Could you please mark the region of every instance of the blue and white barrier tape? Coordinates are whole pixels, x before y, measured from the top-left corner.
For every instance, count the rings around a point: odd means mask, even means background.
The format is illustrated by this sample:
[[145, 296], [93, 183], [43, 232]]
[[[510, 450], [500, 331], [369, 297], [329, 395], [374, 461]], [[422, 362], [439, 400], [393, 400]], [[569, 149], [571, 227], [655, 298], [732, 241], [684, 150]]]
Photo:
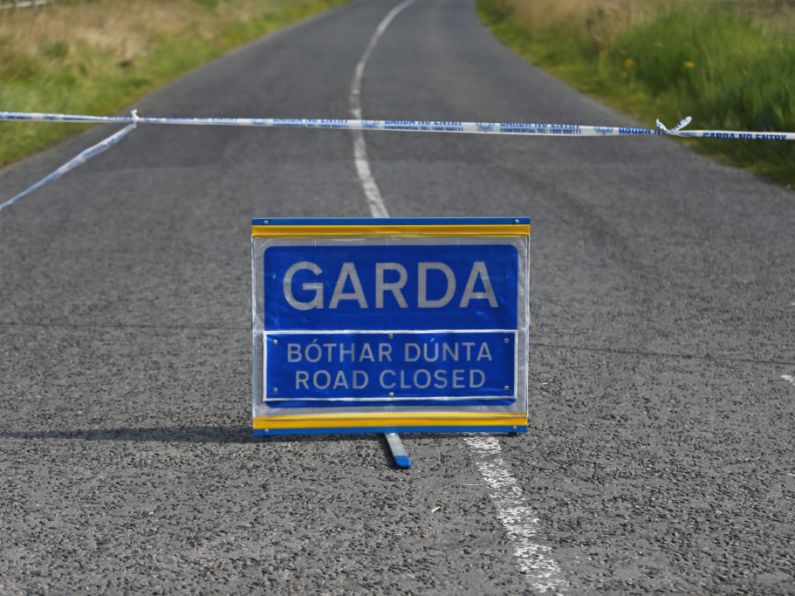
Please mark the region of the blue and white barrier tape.
[[136, 128], [137, 124], [137, 115], [134, 109], [129, 119], [131, 123], [115, 133], [83, 151], [79, 154], [34, 184], [8, 200], [0, 204], [0, 211], [12, 205], [42, 187], [56, 180], [68, 172], [78, 167], [95, 156], [105, 151], [120, 141]]
[[185, 118], [81, 115], [40, 113], [0, 112], [0, 120], [93, 123], [127, 123], [174, 125], [264, 127], [268, 128], [281, 127], [320, 129], [332, 129], [428, 132], [435, 133], [491, 134], [504, 135], [596, 137], [617, 136], [663, 135], [693, 138], [731, 138], [735, 139], [795, 141], [795, 133], [779, 132], [708, 130], [681, 130], [692, 120], [688, 117], [670, 130], [657, 120], [657, 129], [566, 124], [471, 122], [447, 121], [385, 120], [262, 118]]
[[665, 136], [746, 140], [795, 141], [795, 133], [789, 132], [738, 131], [718, 130], [683, 130], [691, 121], [690, 117], [685, 118], [669, 130], [657, 119], [657, 129], [566, 124], [397, 120], [259, 118], [191, 118], [139, 117], [134, 110], [130, 116], [102, 116], [46, 113], [11, 112], [0, 111], [0, 121], [99, 123], [128, 124], [125, 128], [87, 149], [37, 183], [0, 205], [0, 211], [116, 144], [140, 124], [255, 127], [276, 128], [339, 129], [373, 131], [389, 131], [537, 136], [582, 137]]

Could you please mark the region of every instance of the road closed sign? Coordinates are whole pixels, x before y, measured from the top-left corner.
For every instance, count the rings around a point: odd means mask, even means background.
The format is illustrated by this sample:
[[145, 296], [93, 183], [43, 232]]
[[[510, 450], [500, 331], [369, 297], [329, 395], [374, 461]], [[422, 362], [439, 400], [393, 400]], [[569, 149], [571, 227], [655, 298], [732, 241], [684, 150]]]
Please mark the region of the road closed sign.
[[527, 429], [528, 279], [530, 221], [526, 218], [409, 219], [254, 219], [252, 229], [253, 319], [253, 427], [256, 435], [378, 432], [523, 432]]

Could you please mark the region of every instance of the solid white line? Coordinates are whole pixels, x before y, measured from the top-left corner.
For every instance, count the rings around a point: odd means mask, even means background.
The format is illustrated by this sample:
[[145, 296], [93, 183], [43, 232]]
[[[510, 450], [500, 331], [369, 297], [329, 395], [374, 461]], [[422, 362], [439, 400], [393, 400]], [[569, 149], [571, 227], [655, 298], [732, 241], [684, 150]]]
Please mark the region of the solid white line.
[[[484, 436], [465, 438], [467, 445], [475, 451], [477, 467], [490, 489], [490, 496], [497, 510], [498, 517], [506, 531], [511, 542], [521, 571], [526, 575], [530, 587], [536, 591], [562, 593], [568, 589], [568, 584], [562, 577], [558, 564], [549, 555], [551, 548], [537, 543], [536, 538], [539, 533], [539, 521], [535, 513], [525, 500], [521, 489], [501, 455], [501, 448], [496, 438]], [[354, 144], [354, 158], [358, 175], [368, 202], [368, 206], [373, 217], [390, 217], [372, 173], [367, 155], [364, 136], [362, 130], [353, 130]], [[351, 115], [358, 120], [362, 120], [361, 97], [361, 86], [366, 63], [378, 40], [393, 19], [416, 0], [406, 0], [390, 11], [379, 24], [356, 68], [349, 98]]]
[[790, 383], [794, 385], [795, 385], [795, 376], [789, 375], [781, 375], [781, 378]]
[[489, 436], [473, 436], [465, 439], [466, 443], [473, 449], [477, 457], [476, 464], [480, 472], [490, 489], [490, 496], [496, 508], [498, 517], [502, 523], [513, 545], [514, 554], [518, 561], [520, 569], [526, 576], [531, 588], [536, 591], [561, 593], [568, 589], [568, 584], [562, 577], [560, 567], [550, 555], [551, 551], [550, 547], [539, 543], [537, 537], [540, 533], [539, 519], [524, 497], [523, 492], [503, 458], [501, 448], [497, 439]]
[[[372, 216], [378, 218], [389, 217], [389, 213], [386, 207], [370, 167], [364, 135], [361, 130], [352, 130], [355, 166]], [[356, 66], [349, 97], [349, 106], [352, 117], [358, 120], [362, 120], [361, 89], [364, 71], [368, 60], [379, 39], [394, 18], [416, 0], [405, 0], [395, 7], [382, 19], [371, 38], [364, 52]]]

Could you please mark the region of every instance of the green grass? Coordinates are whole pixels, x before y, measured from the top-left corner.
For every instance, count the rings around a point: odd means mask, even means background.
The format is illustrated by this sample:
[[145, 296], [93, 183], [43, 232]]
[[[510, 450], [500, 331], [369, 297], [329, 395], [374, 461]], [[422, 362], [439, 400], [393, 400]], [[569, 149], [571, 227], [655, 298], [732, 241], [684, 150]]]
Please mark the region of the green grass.
[[[10, 11], [0, 14], [0, 110], [14, 111], [59, 112], [106, 115], [116, 113], [142, 96], [178, 76], [259, 36], [320, 11], [342, 4], [350, 0], [170, 0], [164, 3], [157, 0], [76, 0], [37, 9]], [[85, 125], [41, 123], [0, 122], [0, 166], [30, 154], [83, 129]]]
[[[795, 131], [795, 34], [786, 30], [771, 30], [730, 4], [711, 4], [707, 6], [685, 2], [672, 4], [643, 20], [604, 35], [597, 14], [539, 25], [522, 16], [511, 0], [478, 0], [479, 15], [500, 40], [523, 56], [584, 92], [595, 96], [651, 125], [657, 117], [671, 126], [686, 114], [694, 117], [690, 128], [713, 129]], [[789, 185], [795, 184], [795, 144], [770, 141], [721, 141], [704, 139], [687, 143], [726, 161]]]

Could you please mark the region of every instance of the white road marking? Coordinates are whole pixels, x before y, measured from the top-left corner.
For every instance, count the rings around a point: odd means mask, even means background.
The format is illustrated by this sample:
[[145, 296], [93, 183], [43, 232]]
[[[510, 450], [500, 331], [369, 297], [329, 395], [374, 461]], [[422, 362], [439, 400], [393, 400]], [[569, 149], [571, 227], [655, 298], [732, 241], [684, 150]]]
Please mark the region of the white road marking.
[[[389, 213], [386, 207], [370, 167], [364, 134], [362, 130], [352, 130], [354, 145], [354, 159], [358, 175], [372, 216], [378, 218], [389, 217]], [[350, 114], [354, 119], [363, 120], [361, 104], [361, 90], [364, 71], [368, 60], [378, 41], [394, 18], [416, 0], [405, 0], [401, 4], [397, 5], [382, 19], [371, 38], [364, 52], [356, 66], [349, 97]]]
[[466, 443], [473, 449], [477, 457], [476, 464], [490, 489], [490, 496], [497, 510], [498, 517], [502, 523], [513, 545], [514, 554], [518, 561], [520, 569], [526, 576], [531, 588], [539, 592], [565, 592], [568, 588], [568, 583], [562, 577], [560, 568], [557, 563], [551, 556], [551, 548], [538, 543], [537, 537], [540, 533], [539, 519], [524, 497], [522, 490], [502, 456], [502, 451], [497, 438], [488, 436], [474, 436], [465, 438]]
[[781, 378], [790, 383], [794, 385], [795, 385], [795, 376], [791, 375], [781, 375]]
[[[521, 488], [501, 455], [502, 451], [496, 438], [486, 436], [466, 437], [465, 442], [476, 453], [476, 466], [490, 490], [489, 495], [496, 508], [498, 517], [509, 537], [520, 569], [525, 575], [531, 588], [536, 591], [561, 593], [568, 589], [568, 583], [562, 578], [559, 566], [550, 555], [550, 547], [537, 543], [537, 537], [540, 533], [538, 517], [525, 499]], [[372, 217], [390, 217], [370, 167], [364, 135], [361, 130], [353, 130], [354, 148], [354, 159], [358, 175], [367, 200]], [[349, 97], [350, 112], [353, 118], [362, 120], [361, 89], [364, 72], [367, 62], [375, 46], [392, 20], [416, 0], [405, 0], [387, 14], [378, 25], [356, 67]]]

